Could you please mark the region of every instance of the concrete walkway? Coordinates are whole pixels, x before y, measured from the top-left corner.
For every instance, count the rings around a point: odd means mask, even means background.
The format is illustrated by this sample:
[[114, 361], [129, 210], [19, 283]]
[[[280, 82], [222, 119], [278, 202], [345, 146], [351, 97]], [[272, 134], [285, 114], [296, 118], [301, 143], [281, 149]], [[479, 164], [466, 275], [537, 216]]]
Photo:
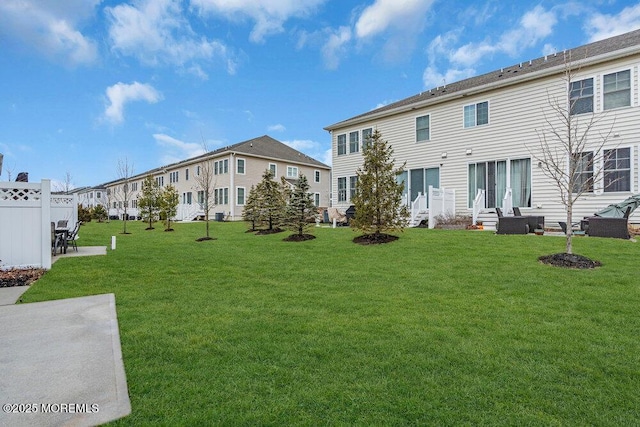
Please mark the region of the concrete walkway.
[[[0, 288], [0, 390], [0, 402], [3, 406], [0, 415], [0, 426], [90, 426], [102, 424], [128, 415], [131, 410], [121, 350], [114, 294], [109, 294], [17, 305], [14, 304], [30, 286]], [[79, 247], [77, 252], [73, 250], [64, 255], [57, 255], [53, 261], [66, 257], [98, 255], [106, 255], [106, 247]]]
[[129, 415], [131, 410], [121, 350], [115, 305], [115, 296], [110, 294], [0, 307], [0, 373], [0, 402], [3, 406], [0, 415], [0, 426], [86, 426], [97, 425]]

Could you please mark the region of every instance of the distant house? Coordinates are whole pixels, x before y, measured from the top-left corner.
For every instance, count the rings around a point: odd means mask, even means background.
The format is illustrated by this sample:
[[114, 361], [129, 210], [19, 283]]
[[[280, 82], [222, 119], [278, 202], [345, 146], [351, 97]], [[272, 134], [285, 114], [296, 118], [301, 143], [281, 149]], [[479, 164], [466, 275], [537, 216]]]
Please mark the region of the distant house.
[[[290, 182], [295, 182], [302, 174], [307, 177], [315, 204], [319, 207], [328, 207], [330, 202], [330, 167], [266, 135], [221, 148], [199, 156], [137, 174], [128, 180], [132, 193], [127, 205], [127, 215], [138, 216], [138, 200], [141, 194], [143, 180], [151, 175], [160, 186], [173, 185], [179, 194], [180, 200], [176, 220], [191, 220], [204, 217], [204, 212], [201, 204], [204, 200], [203, 190], [198, 186], [196, 178], [201, 174], [203, 163], [208, 162], [214, 172], [213, 183], [215, 187], [213, 198], [214, 208], [209, 212], [212, 220], [215, 214], [222, 214], [226, 220], [241, 220], [244, 206], [251, 187], [261, 181], [263, 173], [267, 170], [271, 170], [278, 181], [283, 177]], [[124, 213], [124, 202], [121, 197], [124, 180], [120, 179], [103, 185], [110, 215], [121, 217]]]
[[100, 205], [107, 207], [106, 194], [106, 188], [102, 186], [98, 186], [94, 187], [83, 187], [75, 189], [70, 191], [69, 194], [77, 194], [79, 204], [85, 208], [93, 208]]
[[[356, 169], [363, 163], [362, 146], [374, 129], [378, 129], [393, 148], [397, 167], [406, 162], [406, 172], [400, 178], [405, 184], [405, 197], [410, 202], [428, 191], [429, 186], [455, 190], [455, 208], [457, 214], [471, 214], [478, 194], [487, 210], [493, 212], [496, 207], [520, 207], [520, 212], [546, 216], [548, 223], [565, 219], [565, 212], [555, 185], [545, 176], [529, 150], [540, 146], [537, 130], [546, 128], [545, 117], [554, 117], [548, 103], [552, 98], [579, 103], [573, 115], [607, 114], [589, 134], [594, 138], [613, 127], [612, 137], [605, 148], [609, 161], [600, 164], [605, 173], [574, 207], [575, 218], [591, 215], [596, 211], [639, 192], [640, 104], [640, 30], [500, 69], [486, 74], [441, 86], [325, 127], [332, 134], [332, 190], [335, 208], [348, 208], [357, 185]], [[564, 80], [565, 56], [570, 57], [575, 74], [570, 88]], [[640, 223], [640, 209], [630, 220]]]

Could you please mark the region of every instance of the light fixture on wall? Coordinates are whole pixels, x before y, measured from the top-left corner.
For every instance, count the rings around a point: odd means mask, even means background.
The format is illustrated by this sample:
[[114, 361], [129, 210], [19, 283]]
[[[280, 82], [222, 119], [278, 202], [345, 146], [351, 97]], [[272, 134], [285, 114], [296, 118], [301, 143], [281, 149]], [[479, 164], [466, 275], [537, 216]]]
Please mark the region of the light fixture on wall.
[[466, 149], [466, 155], [472, 155], [472, 151], [473, 152], [471, 148], [467, 148], [469, 149]]
[[442, 158], [444, 159], [447, 158], [447, 152], [442, 152], [441, 157]]

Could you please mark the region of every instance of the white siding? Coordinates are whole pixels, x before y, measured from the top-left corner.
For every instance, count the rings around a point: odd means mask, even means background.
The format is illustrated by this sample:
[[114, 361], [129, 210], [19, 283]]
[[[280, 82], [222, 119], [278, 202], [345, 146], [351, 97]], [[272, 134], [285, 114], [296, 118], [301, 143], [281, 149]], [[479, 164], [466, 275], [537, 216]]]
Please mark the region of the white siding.
[[[406, 162], [406, 169], [440, 167], [440, 186], [456, 189], [456, 212], [472, 212], [468, 207], [468, 165], [475, 162], [531, 158], [532, 187], [531, 208], [522, 209], [524, 213], [545, 215], [548, 226], [564, 218], [564, 208], [560, 202], [558, 188], [544, 176], [529, 152], [540, 148], [538, 132], [547, 126], [545, 117], [559, 127], [557, 116], [550, 110], [549, 102], [555, 98], [568, 103], [567, 83], [560, 74], [538, 79], [469, 96], [462, 96], [430, 106], [361, 123], [353, 127], [332, 129], [333, 162], [332, 192], [335, 207], [346, 208], [350, 203], [337, 203], [337, 178], [353, 176], [362, 162], [362, 153], [337, 156], [337, 135], [372, 127], [379, 130], [393, 148], [397, 167]], [[594, 108], [599, 115], [602, 108], [602, 75], [627, 68], [632, 70], [632, 106], [608, 111], [590, 135], [596, 143], [600, 132], [607, 132], [613, 126], [612, 137], [607, 147], [632, 147], [632, 191], [619, 193], [589, 194], [582, 197], [575, 207], [574, 220], [591, 214], [609, 204], [619, 202], [638, 191], [638, 146], [640, 142], [640, 108], [638, 104], [638, 68], [639, 56], [583, 68], [573, 80], [594, 77]], [[489, 124], [465, 129], [463, 122], [463, 106], [485, 101], [489, 102]], [[416, 143], [415, 118], [430, 113], [430, 141]], [[631, 220], [640, 223], [640, 209]], [[586, 120], [590, 114], [573, 116], [580, 120]], [[470, 148], [473, 154], [466, 154]], [[441, 157], [445, 151], [448, 157]]]

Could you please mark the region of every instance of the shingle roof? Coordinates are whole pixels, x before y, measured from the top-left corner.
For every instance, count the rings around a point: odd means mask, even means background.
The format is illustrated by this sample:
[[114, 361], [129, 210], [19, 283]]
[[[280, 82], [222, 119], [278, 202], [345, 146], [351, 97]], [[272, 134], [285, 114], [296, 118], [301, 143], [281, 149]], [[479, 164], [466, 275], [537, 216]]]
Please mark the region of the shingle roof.
[[607, 57], [607, 54], [617, 53], [621, 56], [640, 52], [640, 30], [635, 30], [621, 35], [595, 42], [569, 50], [527, 61], [481, 75], [438, 87], [350, 118], [323, 128], [328, 131], [365, 119], [369, 119], [374, 116], [383, 116], [403, 111], [417, 105], [421, 106], [444, 101], [452, 95], [460, 95], [466, 92], [480, 92], [484, 89], [491, 89], [516, 83], [529, 77], [534, 77], [533, 73], [556, 72], [563, 70], [567, 61], [577, 65], [584, 62], [597, 63], [598, 57]]
[[[143, 172], [131, 177], [133, 179], [165, 171], [184, 164], [191, 164], [206, 158], [214, 158], [226, 153], [234, 152], [252, 156], [300, 164], [305, 164], [325, 169], [330, 169], [329, 166], [267, 135], [262, 136], [228, 146], [222, 147], [198, 156]], [[101, 185], [104, 186], [123, 180], [120, 178]]]

